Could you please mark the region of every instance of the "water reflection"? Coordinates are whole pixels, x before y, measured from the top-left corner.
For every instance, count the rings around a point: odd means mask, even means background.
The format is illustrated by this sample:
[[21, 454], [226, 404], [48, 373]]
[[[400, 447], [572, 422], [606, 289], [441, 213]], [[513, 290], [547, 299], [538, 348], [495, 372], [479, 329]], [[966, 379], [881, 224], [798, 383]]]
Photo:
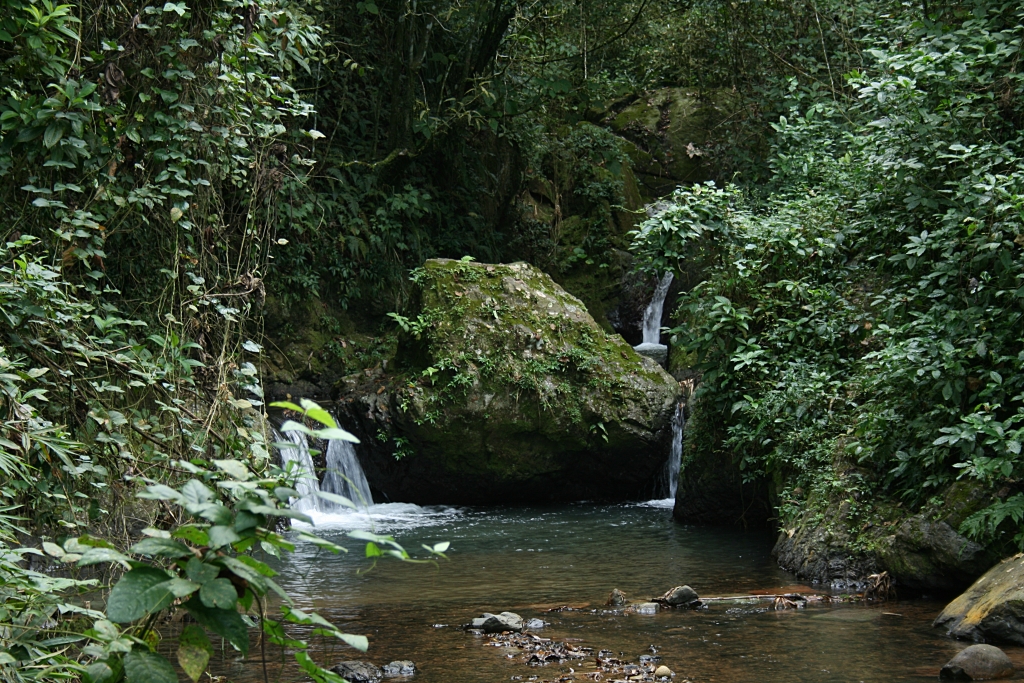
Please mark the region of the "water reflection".
[[[634, 659], [654, 646], [680, 680], [738, 683], [758, 681], [854, 681], [875, 682], [934, 679], [940, 666], [962, 647], [929, 627], [942, 603], [925, 600], [865, 606], [851, 605], [809, 607], [800, 611], [774, 612], [765, 604], [718, 603], [704, 611], [677, 611], [646, 615], [616, 613], [603, 606], [610, 589], [619, 587], [632, 599], [645, 599], [685, 582], [704, 595], [733, 595], [792, 586], [794, 579], [776, 567], [769, 554], [773, 539], [765, 535], [729, 530], [686, 527], [673, 523], [665, 500], [644, 504], [612, 506], [592, 505], [491, 509], [421, 508], [405, 504], [374, 505], [367, 513], [315, 514], [316, 532], [351, 549], [347, 555], [333, 556], [301, 542], [294, 556], [279, 565], [281, 583], [303, 608], [314, 608], [340, 626], [371, 638], [371, 651], [364, 656], [333, 643], [319, 643], [317, 656], [328, 662], [363, 657], [379, 665], [395, 659], [414, 659], [420, 670], [413, 683], [465, 683], [558, 678], [570, 665], [528, 668], [501, 648], [483, 647], [480, 637], [465, 634], [458, 626], [483, 611], [513, 611], [550, 622], [544, 636], [578, 638], [596, 649], [606, 648]], [[357, 528], [393, 534], [411, 552], [443, 540], [451, 541], [450, 561], [431, 566], [382, 561], [370, 572], [360, 544], [345, 538], [346, 531]], [[231, 680], [263, 680], [259, 666], [224, 663]], [[299, 681], [298, 672], [272, 667], [272, 676]], [[573, 666], [579, 671], [592, 671], [590, 662]], [[577, 610], [546, 612], [564, 604]], [[1011, 656], [1024, 662], [1019, 650], [1007, 649]]]

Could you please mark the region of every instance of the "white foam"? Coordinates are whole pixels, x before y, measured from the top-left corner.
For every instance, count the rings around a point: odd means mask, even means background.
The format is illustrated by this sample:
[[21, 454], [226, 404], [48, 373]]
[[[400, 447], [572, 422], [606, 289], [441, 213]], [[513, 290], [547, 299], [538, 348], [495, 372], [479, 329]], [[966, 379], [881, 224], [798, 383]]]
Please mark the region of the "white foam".
[[663, 499], [655, 499], [638, 503], [635, 504], [635, 507], [642, 507], [657, 508], [670, 509], [674, 507], [675, 501], [675, 497], [670, 497]]
[[[341, 509], [330, 511], [308, 510], [304, 512], [313, 520], [313, 528], [317, 530], [371, 530], [377, 533], [385, 533], [427, 526], [437, 526], [462, 515], [461, 509], [450, 507], [423, 507], [409, 503], [384, 503], [361, 508], [357, 510]], [[293, 525], [298, 528], [310, 528], [308, 524], [296, 520]]]

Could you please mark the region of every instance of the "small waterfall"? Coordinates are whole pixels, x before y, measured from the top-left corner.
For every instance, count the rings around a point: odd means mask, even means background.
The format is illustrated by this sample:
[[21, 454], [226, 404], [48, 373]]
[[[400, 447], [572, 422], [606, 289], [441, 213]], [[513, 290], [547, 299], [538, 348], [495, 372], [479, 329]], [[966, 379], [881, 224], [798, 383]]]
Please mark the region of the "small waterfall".
[[305, 435], [296, 431], [290, 431], [282, 434], [275, 432], [275, 436], [278, 442], [283, 444], [286, 439], [295, 445], [280, 448], [282, 466], [286, 467], [289, 462], [296, 463], [295, 469], [299, 474], [295, 487], [300, 496], [292, 502], [292, 507], [298, 511], [305, 512], [318, 509], [319, 500], [315, 495], [320, 489], [308, 443]]
[[[373, 501], [367, 480], [359, 462], [353, 444], [347, 441], [331, 440], [326, 451], [326, 472], [321, 486], [322, 490], [344, 496], [361, 507], [372, 505]], [[320, 501], [320, 507], [325, 511], [341, 507], [327, 501]]]
[[661, 324], [663, 313], [664, 303], [673, 280], [673, 273], [669, 271], [664, 274], [656, 287], [651, 301], [644, 312], [642, 344], [660, 344]]
[[282, 434], [274, 431], [276, 442], [295, 444], [279, 448], [283, 467], [294, 461], [296, 469], [300, 474], [295, 487], [300, 496], [292, 501], [293, 509], [303, 512], [317, 511], [322, 512], [332, 512], [340, 510], [341, 506], [319, 498], [316, 494], [321, 491], [342, 495], [362, 508], [373, 504], [369, 486], [352, 443], [333, 439], [326, 444], [326, 471], [323, 482], [319, 482], [315, 474], [315, 468], [306, 435], [293, 430]]
[[674, 499], [677, 491], [682, 458], [683, 436], [685, 425], [685, 404], [680, 402], [677, 407], [671, 423], [672, 433], [672, 441], [669, 459], [666, 465], [666, 478], [668, 497]]

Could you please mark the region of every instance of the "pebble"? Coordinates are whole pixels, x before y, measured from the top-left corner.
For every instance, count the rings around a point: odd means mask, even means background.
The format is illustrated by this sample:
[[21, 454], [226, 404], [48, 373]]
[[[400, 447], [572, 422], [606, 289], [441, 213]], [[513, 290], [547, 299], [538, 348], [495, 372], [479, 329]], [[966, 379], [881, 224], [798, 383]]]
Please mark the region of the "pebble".
[[655, 671], [655, 676], [660, 678], [661, 677], [669, 677], [674, 676], [674, 672], [664, 665], [660, 665]]

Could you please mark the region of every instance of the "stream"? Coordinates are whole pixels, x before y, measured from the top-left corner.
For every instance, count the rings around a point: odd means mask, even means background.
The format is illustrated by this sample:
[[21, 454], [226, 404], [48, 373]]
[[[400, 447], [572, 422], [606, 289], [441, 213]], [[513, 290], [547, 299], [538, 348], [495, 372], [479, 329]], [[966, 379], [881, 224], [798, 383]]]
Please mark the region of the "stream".
[[[773, 611], [767, 601], [759, 604], [714, 603], [704, 611], [669, 610], [650, 615], [623, 612], [603, 606], [612, 587], [623, 590], [631, 600], [647, 599], [679, 584], [689, 584], [702, 596], [738, 595], [751, 592], [810, 591], [776, 566], [769, 555], [773, 540], [769, 534], [684, 526], [672, 521], [670, 500], [618, 505], [578, 504], [550, 507], [492, 508], [423, 508], [406, 504], [379, 504], [362, 513], [312, 512], [318, 533], [353, 550], [337, 557], [300, 542], [295, 554], [278, 563], [279, 582], [302, 608], [314, 609], [349, 632], [368, 635], [371, 649], [365, 654], [317, 638], [315, 656], [329, 663], [358, 658], [382, 665], [395, 659], [413, 659], [419, 670], [410, 683], [458, 683], [555, 680], [568, 672], [594, 672], [593, 659], [531, 667], [513, 650], [485, 645], [485, 637], [464, 632], [459, 626], [485, 611], [513, 611], [528, 619], [538, 617], [551, 624], [538, 632], [547, 638], [581, 640], [577, 645], [606, 649], [634, 663], [653, 646], [680, 682], [863, 681], [935, 680], [940, 666], [967, 644], [950, 640], [929, 625], [944, 603], [940, 600], [922, 599], [886, 603], [814, 605], [799, 610]], [[434, 564], [409, 564], [383, 558], [371, 571], [360, 544], [344, 537], [355, 527], [394, 535], [412, 555], [424, 556], [421, 545], [450, 540], [449, 560]], [[263, 680], [261, 666], [226, 659], [220, 663], [229, 679], [249, 683]], [[302, 676], [291, 667], [270, 662], [270, 680], [302, 680]], [[1024, 649], [1005, 648], [1019, 668], [1024, 661]], [[567, 605], [578, 609], [556, 612], [546, 610]]]

